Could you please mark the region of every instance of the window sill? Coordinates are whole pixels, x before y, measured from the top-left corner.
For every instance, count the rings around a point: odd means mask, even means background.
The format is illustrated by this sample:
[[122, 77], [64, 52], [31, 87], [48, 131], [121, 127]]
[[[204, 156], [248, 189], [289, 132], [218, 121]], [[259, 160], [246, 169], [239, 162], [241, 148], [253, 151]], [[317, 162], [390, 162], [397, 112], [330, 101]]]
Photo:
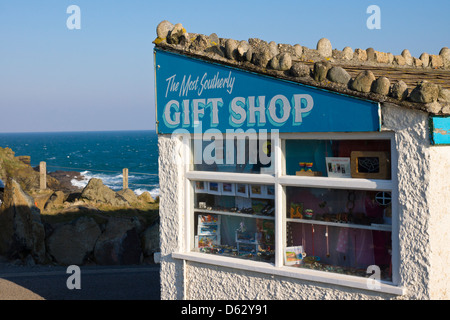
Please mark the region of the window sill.
[[368, 278], [362, 278], [353, 276], [330, 273], [315, 270], [292, 268], [294, 267], [276, 267], [272, 264], [263, 262], [252, 261], [234, 258], [192, 252], [188, 253], [179, 253], [173, 252], [172, 258], [225, 267], [280, 276], [309, 281], [336, 285], [360, 289], [371, 291], [396, 295], [405, 295], [406, 289], [389, 283], [379, 282], [379, 288], [369, 288], [368, 283]]

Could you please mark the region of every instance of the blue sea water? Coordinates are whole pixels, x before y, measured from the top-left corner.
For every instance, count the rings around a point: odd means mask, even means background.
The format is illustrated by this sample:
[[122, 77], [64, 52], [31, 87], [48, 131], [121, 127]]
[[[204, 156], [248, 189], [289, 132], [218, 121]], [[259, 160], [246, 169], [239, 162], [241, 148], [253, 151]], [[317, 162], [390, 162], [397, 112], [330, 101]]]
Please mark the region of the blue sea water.
[[40, 133], [0, 133], [0, 147], [9, 147], [14, 151], [16, 156], [27, 155], [31, 157], [31, 166], [38, 166], [41, 161], [45, 161], [49, 172], [60, 170], [67, 171], [79, 171], [83, 176], [83, 181], [72, 180], [72, 184], [83, 188], [92, 177], [103, 179], [104, 184], [116, 191], [122, 189], [123, 178], [122, 173], [123, 168], [129, 168], [129, 187], [138, 195], [147, 190], [155, 197], [159, 195], [158, 162], [158, 150], [157, 135], [155, 131], [109, 131], [107, 132], [62, 132]]

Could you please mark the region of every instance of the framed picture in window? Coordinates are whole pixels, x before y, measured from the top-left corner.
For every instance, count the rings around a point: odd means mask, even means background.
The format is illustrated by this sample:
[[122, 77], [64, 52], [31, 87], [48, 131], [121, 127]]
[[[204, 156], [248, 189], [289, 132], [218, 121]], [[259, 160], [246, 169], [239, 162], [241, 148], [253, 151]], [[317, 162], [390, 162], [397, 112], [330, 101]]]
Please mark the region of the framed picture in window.
[[351, 169], [350, 158], [342, 157], [326, 157], [326, 162], [328, 178], [329, 177], [351, 178], [352, 176]]
[[204, 181], [195, 181], [195, 192], [198, 193], [208, 193], [208, 183]]
[[250, 197], [253, 198], [263, 198], [265, 197], [263, 193], [263, 186], [261, 185], [250, 185]]
[[388, 152], [358, 151], [351, 151], [351, 176], [354, 178], [379, 179], [389, 179], [390, 171], [389, 173], [388, 158]]
[[221, 185], [222, 190], [221, 191], [222, 196], [223, 195], [227, 195], [234, 196], [236, 194], [235, 189], [235, 185], [234, 183], [230, 183], [225, 182], [221, 183]]
[[221, 195], [221, 191], [222, 189], [221, 183], [217, 182], [209, 182], [208, 191], [209, 194]]
[[263, 193], [267, 199], [274, 199], [275, 197], [275, 186], [273, 185], [265, 185], [263, 189]]
[[236, 184], [236, 195], [238, 196], [247, 198], [249, 196], [248, 185], [249, 184], [237, 183]]

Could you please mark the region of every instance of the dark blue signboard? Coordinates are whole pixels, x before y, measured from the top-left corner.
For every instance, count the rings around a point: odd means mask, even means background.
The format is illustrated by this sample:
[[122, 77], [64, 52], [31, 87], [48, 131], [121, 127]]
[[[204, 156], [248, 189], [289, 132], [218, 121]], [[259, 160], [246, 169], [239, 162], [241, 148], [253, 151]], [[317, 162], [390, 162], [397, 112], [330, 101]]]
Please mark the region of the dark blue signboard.
[[375, 102], [360, 99], [304, 85], [205, 61], [170, 52], [155, 49], [157, 132], [163, 134], [169, 134], [181, 129], [185, 132], [205, 132], [212, 128], [224, 133], [228, 130], [277, 130], [281, 132], [358, 132], [379, 131], [380, 127], [379, 105]]

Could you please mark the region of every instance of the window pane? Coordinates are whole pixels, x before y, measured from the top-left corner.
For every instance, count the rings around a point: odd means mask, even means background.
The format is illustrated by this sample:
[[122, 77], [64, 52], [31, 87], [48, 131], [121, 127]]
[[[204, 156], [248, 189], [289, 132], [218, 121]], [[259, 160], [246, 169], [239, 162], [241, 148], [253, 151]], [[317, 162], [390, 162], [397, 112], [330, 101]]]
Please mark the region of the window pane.
[[391, 179], [390, 156], [390, 140], [286, 140], [286, 175], [302, 175], [330, 177], [381, 179]]
[[372, 265], [380, 267], [382, 280], [391, 280], [391, 198], [388, 192], [315, 188], [286, 187], [287, 205], [287, 222], [285, 264], [291, 266], [368, 277], [367, 268]]
[[194, 250], [200, 252], [261, 261], [274, 262], [274, 247], [275, 242], [274, 225], [274, 190], [273, 185], [253, 185], [238, 183], [226, 183], [206, 181], [195, 181], [194, 213]]
[[208, 137], [204, 136], [202, 140], [199, 139], [193, 140], [192, 144], [194, 168], [195, 171], [211, 171], [224, 172], [247, 173], [273, 173], [272, 162], [272, 142], [269, 135], [253, 133], [249, 135], [221, 135]]

